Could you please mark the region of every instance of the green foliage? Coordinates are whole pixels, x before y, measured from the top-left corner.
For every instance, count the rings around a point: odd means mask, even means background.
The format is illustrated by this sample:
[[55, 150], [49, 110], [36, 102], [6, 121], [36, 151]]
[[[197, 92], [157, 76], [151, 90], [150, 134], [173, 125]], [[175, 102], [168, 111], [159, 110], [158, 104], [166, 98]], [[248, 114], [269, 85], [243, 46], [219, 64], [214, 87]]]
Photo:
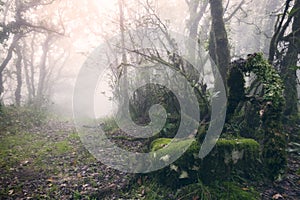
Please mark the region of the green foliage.
[[258, 53], [253, 55], [248, 58], [245, 67], [244, 71], [247, 72], [252, 72], [256, 75], [258, 80], [262, 82], [264, 88], [264, 92], [263, 97], [265, 103], [271, 102], [272, 112], [273, 113], [268, 113], [269, 117], [273, 114], [276, 114], [276, 116], [280, 115], [283, 109], [284, 104], [284, 100], [283, 93], [284, 89], [283, 82], [280, 76], [276, 70], [269, 64], [267, 60], [263, 58], [263, 54], [262, 53]]
[[198, 156], [200, 147], [199, 143], [192, 139], [177, 141], [170, 143], [172, 139], [166, 138], [160, 138], [153, 141], [151, 145], [151, 150], [155, 152], [158, 158], [168, 155], [172, 156], [172, 151], [184, 151], [184, 149], [188, 144], [192, 144], [190, 146], [179, 159], [169, 166], [153, 174], [153, 177], [157, 179], [160, 182], [172, 188], [179, 188], [184, 185], [197, 182], [199, 177], [203, 182], [208, 183], [215, 181], [216, 179], [221, 180], [226, 180], [236, 176], [253, 179], [259, 179], [262, 175], [261, 171], [257, 171], [258, 166], [260, 166], [259, 159], [259, 152], [260, 146], [255, 140], [243, 138], [237, 139], [219, 139], [215, 147], [209, 155], [202, 160]]
[[[259, 53], [248, 56], [247, 60], [242, 59], [234, 62], [228, 79], [229, 87], [229, 112], [234, 112], [231, 110], [235, 109], [237, 105], [237, 101], [243, 103], [245, 94], [243, 89], [245, 82], [242, 78], [242, 72], [246, 75], [251, 73], [255, 73], [257, 81], [261, 83], [263, 87], [263, 92], [260, 97], [256, 96], [248, 97], [248, 98], [254, 106], [257, 103], [260, 106], [256, 112], [260, 112], [261, 117], [263, 122], [265, 126], [279, 127], [280, 125], [284, 103], [284, 98], [283, 93], [284, 89], [283, 82], [280, 76], [276, 70], [269, 64], [267, 60], [263, 58], [263, 53]], [[238, 85], [239, 89], [235, 86]]]
[[5, 135], [3, 134], [1, 135], [0, 146], [0, 167], [8, 169], [13, 166], [17, 164], [23, 160], [26, 160], [30, 154], [29, 150], [30, 151], [35, 151], [36, 149], [41, 147], [40, 144], [37, 144], [30, 149], [26, 147], [30, 144], [30, 141], [35, 140], [36, 136], [26, 133], [21, 134], [19, 133], [17, 134], [9, 134]]
[[300, 167], [296, 172], [297, 175], [300, 176]]
[[281, 175], [284, 174], [286, 167], [287, 162], [286, 141], [285, 136], [280, 133], [274, 132], [269, 131], [267, 136], [272, 139], [267, 140], [264, 144], [263, 151], [263, 153], [264, 163], [266, 167], [266, 171], [269, 178], [274, 179], [281, 179]]
[[113, 117], [107, 117], [99, 120], [102, 121], [102, 125], [103, 131], [107, 132], [107, 133], [109, 132], [113, 132], [118, 129], [118, 126], [116, 122]]
[[263, 138], [260, 140], [263, 141], [263, 150], [262, 154], [264, 159], [264, 162], [268, 172], [269, 178], [276, 179], [284, 173], [286, 165], [287, 156], [285, 151], [286, 147], [286, 141], [285, 136], [282, 132], [282, 126], [281, 122], [283, 109], [285, 100], [283, 94], [284, 89], [283, 82], [281, 78], [275, 69], [264, 59], [261, 53], [248, 57], [246, 66], [244, 70], [255, 73], [258, 79], [263, 85], [264, 91], [263, 96], [263, 107], [261, 111], [262, 118]]
[[70, 152], [72, 149], [68, 141], [66, 140], [65, 140], [55, 143], [54, 147], [58, 153], [58, 154], [62, 154], [68, 152]]
[[128, 188], [128, 190], [123, 192], [122, 198], [127, 199], [152, 200], [161, 200], [174, 199], [173, 195], [174, 191], [173, 191], [168, 187], [167, 187], [154, 179], [150, 179], [149, 177], [145, 176], [140, 176], [139, 179], [138, 184], [134, 183], [132, 183], [130, 188]]
[[122, 197], [128, 199], [155, 200], [164, 200], [168, 199], [187, 200], [195, 199], [202, 200], [253, 200], [260, 199], [260, 194], [252, 187], [245, 184], [247, 183], [227, 182], [228, 181], [222, 182], [216, 181], [208, 185], [204, 184], [199, 178], [195, 183], [188, 184], [178, 189], [172, 189], [163, 184], [156, 179], [152, 179], [147, 176], [143, 176], [139, 184], [133, 184], [133, 187], [130, 187], [130, 190], [124, 193]]
[[[1, 132], [0, 137], [0, 158], [1, 178], [6, 181], [8, 180], [19, 180], [15, 182], [11, 181], [11, 184], [5, 185], [5, 181], [1, 184], [0, 195], [0, 199], [17, 199], [17, 197], [23, 197], [35, 199], [56, 199], [61, 197], [64, 193], [60, 184], [54, 180], [55, 178], [63, 174], [61, 177], [71, 177], [75, 168], [84, 164], [88, 166], [92, 163], [96, 163], [95, 158], [87, 152], [81, 144], [77, 134], [73, 132], [64, 131], [60, 131], [55, 127], [50, 128], [47, 126], [30, 131], [20, 130], [13, 134], [10, 132]], [[29, 190], [25, 189], [31, 194], [24, 197], [24, 190], [33, 179], [37, 179], [33, 183], [43, 183], [40, 185], [31, 185]], [[96, 199], [83, 194], [78, 193], [78, 199]], [[83, 185], [86, 179], [78, 178], [77, 183]], [[74, 197], [76, 192], [71, 189], [70, 196], [74, 191]], [[53, 177], [53, 181], [47, 180], [48, 178], [52, 179]], [[12, 190], [14, 194], [9, 194]], [[90, 180], [87, 181], [92, 184]]]
[[257, 180], [261, 178], [262, 174], [260, 170], [257, 170], [260, 165], [260, 159], [259, 152], [260, 146], [255, 140], [242, 138], [238, 139], [219, 139], [215, 147], [211, 153], [206, 157], [204, 159], [201, 166], [205, 171], [200, 173], [203, 181], [210, 183], [216, 180], [225, 180], [230, 179], [236, 176], [254, 180]]
[[168, 120], [169, 122], [166, 123], [160, 133], [159, 132], [160, 137], [166, 137], [173, 138], [176, 134], [177, 128], [178, 130], [180, 120], [176, 120], [176, 122], [170, 122], [170, 117]]
[[156, 151], [164, 147], [170, 143], [172, 139], [168, 138], [161, 138], [154, 140], [151, 144], [151, 151]]
[[[44, 163], [44, 159], [50, 156], [60, 156], [67, 153], [70, 153], [73, 149], [68, 139], [60, 141], [55, 142], [46, 140], [48, 139], [41, 135], [28, 132], [16, 132], [15, 134], [5, 133], [2, 134], [0, 140], [0, 167], [8, 170], [25, 161], [31, 161], [30, 164], [34, 168], [42, 169], [43, 168], [47, 168], [46, 163]], [[33, 156], [36, 159], [32, 160]]]
[[[235, 109], [235, 116], [231, 117], [230, 123], [232, 123], [232, 126], [226, 125], [232, 129], [236, 123], [243, 126], [237, 128], [241, 135], [253, 138], [259, 141], [262, 145], [262, 156], [268, 176], [273, 179], [280, 176], [284, 171], [286, 163], [286, 141], [285, 136], [282, 132], [282, 124], [283, 110], [285, 102], [283, 94], [284, 90], [283, 82], [277, 71], [263, 57], [263, 53], [257, 53], [248, 56], [247, 60], [241, 59], [233, 63], [229, 79], [229, 92], [229, 106], [231, 113], [233, 108]], [[241, 71], [246, 75], [252, 73], [256, 74], [256, 80], [254, 81], [249, 89], [253, 94], [244, 97], [243, 90], [238, 90], [235, 88], [235, 84], [241, 84], [244, 88], [244, 80], [237, 80], [241, 83], [234, 83], [234, 80], [241, 79]], [[253, 88], [259, 86], [258, 84], [262, 85], [262, 90], [257, 95], [257, 90]], [[245, 108], [237, 111], [236, 107], [241, 107]], [[237, 106], [237, 101], [240, 96], [239, 106]]]
[[176, 198], [176, 199], [181, 200], [195, 199], [204, 200], [211, 200], [212, 198], [211, 193], [209, 187], [204, 185], [199, 179], [197, 183], [190, 184], [181, 188], [177, 191]]
[[260, 199], [260, 197], [259, 193], [252, 188], [247, 187], [243, 187], [233, 182], [223, 182], [221, 183], [214, 183], [216, 184], [210, 186], [210, 190], [212, 194], [213, 198], [211, 199], [226, 200], [255, 200]]
[[85, 199], [88, 200], [97, 200], [97, 198], [95, 197], [91, 197], [87, 195], [83, 195], [78, 191], [74, 191], [72, 195], [73, 196], [72, 199], [77, 200]]
[[40, 126], [46, 121], [48, 112], [44, 109], [41, 109], [37, 110], [32, 107], [28, 106], [20, 107], [12, 106], [8, 106], [6, 107], [2, 106], [2, 111], [0, 114], [0, 127], [2, 127], [2, 131], [5, 131], [14, 133], [18, 131], [23, 129], [27, 129]]

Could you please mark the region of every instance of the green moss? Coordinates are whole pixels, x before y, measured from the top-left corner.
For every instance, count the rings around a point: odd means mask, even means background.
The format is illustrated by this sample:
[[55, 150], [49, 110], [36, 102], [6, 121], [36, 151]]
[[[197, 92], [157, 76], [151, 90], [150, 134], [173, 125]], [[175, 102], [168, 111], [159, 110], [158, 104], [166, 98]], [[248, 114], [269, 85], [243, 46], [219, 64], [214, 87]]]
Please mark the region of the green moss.
[[263, 150], [263, 155], [265, 167], [267, 171], [267, 176], [272, 179], [275, 180], [281, 177], [285, 170], [287, 162], [286, 141], [286, 139], [284, 135], [279, 133], [269, 131], [271, 132], [267, 134], [270, 135], [272, 139], [268, 140], [264, 143]]
[[[254, 53], [256, 54], [249, 55], [246, 60], [241, 59], [233, 63], [231, 70], [231, 75], [235, 75], [235, 77], [241, 77], [239, 72], [242, 71], [246, 75], [252, 73], [256, 74], [256, 79], [250, 88], [249, 94], [246, 99], [243, 99], [241, 95], [239, 108], [244, 108], [244, 114], [237, 120], [233, 118], [231, 119], [237, 121], [239, 125], [242, 124], [242, 126], [239, 130], [235, 130], [235, 132], [244, 131], [250, 132], [252, 135], [247, 135], [242, 132], [243, 136], [249, 137], [257, 139], [262, 146], [262, 151], [261, 153], [263, 162], [269, 177], [274, 179], [284, 173], [287, 157], [285, 151], [287, 145], [286, 142], [285, 136], [282, 132], [282, 120], [285, 101], [283, 94], [284, 94], [284, 87], [282, 79], [274, 67], [270, 65], [266, 59], [264, 59], [262, 53]], [[229, 108], [230, 110], [233, 100], [235, 106], [238, 103], [234, 101], [239, 98], [232, 98], [238, 95], [234, 90], [230, 90], [229, 99], [231, 98]], [[259, 94], [255, 89], [259, 84], [262, 88]], [[234, 88], [233, 77], [229, 77], [229, 81]], [[237, 83], [243, 85], [243, 80], [240, 80], [241, 83]], [[233, 125], [235, 122], [230, 121]]]
[[191, 158], [189, 157], [195, 153], [195, 152], [199, 151], [199, 146], [195, 140], [193, 139], [173, 139], [173, 140], [169, 138], [160, 138], [155, 140], [151, 143], [151, 152], [152, 150], [154, 156], [159, 158], [167, 155], [171, 157], [175, 155], [177, 155], [181, 153], [183, 154], [176, 162], [183, 160], [189, 161], [187, 160]]
[[184, 152], [182, 156], [172, 164], [156, 173], [158, 178], [163, 177], [161, 181], [167, 184], [172, 183], [172, 187], [177, 187], [183, 184], [192, 183], [198, 180], [199, 176], [205, 182], [211, 182], [217, 179], [224, 180], [236, 175], [248, 178], [255, 178], [260, 176], [261, 171], [257, 171], [259, 163], [259, 145], [255, 140], [242, 138], [238, 139], [219, 139], [216, 145], [210, 154], [202, 160], [198, 156], [200, 147], [199, 143], [192, 139], [175, 141], [171, 143], [171, 139], [167, 138], [160, 138], [152, 142], [151, 147], [152, 151], [156, 151], [156, 156], [172, 155], [172, 151], [184, 150], [189, 145], [191, 146]]
[[283, 91], [284, 89], [283, 82], [280, 76], [276, 70], [269, 64], [267, 60], [263, 58], [263, 54], [261, 53], [257, 53], [259, 54], [254, 54], [250, 56], [247, 60], [246, 66], [245, 66], [244, 70], [247, 72], [253, 72], [262, 83], [264, 87], [264, 91], [263, 98], [267, 104], [268, 101], [273, 103], [272, 104], [271, 106], [274, 110], [274, 114], [280, 114], [282, 111], [284, 103]]
[[259, 148], [259, 145], [255, 140], [251, 139], [247, 139], [243, 138], [239, 139], [225, 139], [221, 138], [217, 141], [216, 145], [219, 146], [227, 146], [231, 148], [239, 148], [237, 149], [249, 148], [254, 149]]
[[193, 165], [198, 165], [196, 160], [199, 150], [199, 146], [197, 142], [193, 139], [181, 139], [183, 140], [176, 139], [164, 138], [160, 138], [155, 140], [151, 143], [151, 150], [157, 159], [164, 158], [166, 155], [171, 157], [179, 153], [184, 154], [172, 164], [162, 169], [151, 174], [157, 181], [171, 188], [178, 188], [183, 185], [195, 181], [197, 171], [192, 171]]
[[204, 182], [208, 183], [212, 182], [217, 179], [222, 180], [230, 179], [232, 177], [237, 176], [250, 179], [259, 179], [261, 176], [261, 171], [257, 170], [260, 165], [259, 158], [259, 152], [260, 146], [255, 140], [251, 139], [219, 139], [215, 147], [209, 155], [205, 157], [202, 163], [202, 169], [206, 169], [204, 171], [200, 171], [200, 174], [204, 181]]
[[172, 139], [168, 138], [159, 138], [155, 140], [151, 143], [150, 147], [151, 151], [156, 151], [163, 148], [164, 147], [170, 143]]

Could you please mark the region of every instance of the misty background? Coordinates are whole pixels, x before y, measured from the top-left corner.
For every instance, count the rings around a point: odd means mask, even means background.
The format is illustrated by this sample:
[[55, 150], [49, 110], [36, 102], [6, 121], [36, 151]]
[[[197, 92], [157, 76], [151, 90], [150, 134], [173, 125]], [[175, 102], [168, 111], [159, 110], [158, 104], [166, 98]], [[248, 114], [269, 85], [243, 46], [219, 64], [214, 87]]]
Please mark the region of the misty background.
[[[72, 117], [72, 97], [76, 78], [82, 65], [93, 50], [114, 36], [120, 34], [120, 13], [118, 1], [98, 0], [76, 1], [64, 0], [62, 1], [52, 1], [39, 5], [28, 5], [20, 10], [21, 22], [25, 23], [18, 28], [25, 29], [19, 35], [17, 51], [13, 52], [7, 66], [4, 70], [3, 83], [5, 89], [0, 98], [6, 104], [24, 104], [35, 101], [36, 98], [41, 98], [49, 104], [52, 110], [62, 116]], [[283, 8], [280, 1], [262, 0], [229, 0], [224, 2], [224, 20], [229, 40], [232, 59], [245, 56], [249, 53], [262, 52], [268, 57], [270, 40], [272, 36], [278, 12]], [[188, 36], [194, 22], [198, 20], [199, 24], [196, 31], [201, 44], [208, 50], [209, 32], [211, 24], [210, 10], [208, 1], [204, 1], [194, 10], [192, 1], [164, 0], [156, 0], [150, 1], [142, 0], [124, 1], [124, 31], [133, 30], [141, 24], [147, 24], [151, 18], [159, 17], [162, 23], [171, 31]], [[106, 75], [100, 77], [95, 95], [95, 116], [100, 117], [111, 113], [112, 109], [111, 74], [108, 69]], [[1, 24], [6, 25], [18, 20], [18, 1], [2, 1]], [[1, 51], [0, 59], [4, 61], [7, 57], [6, 51], [14, 41], [15, 37], [5, 37], [0, 45]], [[21, 97], [16, 97], [17, 87]], [[16, 69], [16, 64], [21, 67]], [[2, 32], [5, 33], [2, 25]]]

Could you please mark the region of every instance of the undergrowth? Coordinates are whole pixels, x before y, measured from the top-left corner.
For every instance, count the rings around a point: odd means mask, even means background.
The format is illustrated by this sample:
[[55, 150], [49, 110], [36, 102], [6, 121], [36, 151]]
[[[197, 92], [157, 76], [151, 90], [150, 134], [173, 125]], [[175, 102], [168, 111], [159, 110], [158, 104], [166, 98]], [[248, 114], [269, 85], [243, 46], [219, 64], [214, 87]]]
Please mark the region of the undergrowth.
[[4, 131], [12, 133], [15, 133], [21, 130], [28, 129], [35, 127], [41, 126], [42, 125], [46, 122], [48, 114], [46, 109], [35, 109], [34, 107], [30, 106], [19, 106], [21, 107], [15, 106], [3, 106], [1, 107], [0, 118], [0, 127], [1, 127], [0, 131]]

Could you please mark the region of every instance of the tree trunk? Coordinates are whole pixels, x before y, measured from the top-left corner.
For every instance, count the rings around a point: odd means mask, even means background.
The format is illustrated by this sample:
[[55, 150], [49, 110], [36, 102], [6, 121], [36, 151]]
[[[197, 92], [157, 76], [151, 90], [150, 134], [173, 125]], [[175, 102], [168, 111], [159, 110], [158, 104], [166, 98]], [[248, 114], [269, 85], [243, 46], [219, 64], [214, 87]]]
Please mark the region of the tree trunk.
[[300, 0], [297, 0], [292, 10], [293, 10], [298, 13], [296, 13], [293, 20], [292, 31], [293, 32], [288, 35], [288, 41], [289, 43], [287, 52], [282, 61], [281, 67], [281, 74], [283, 78], [285, 87], [285, 91], [284, 94], [286, 102], [286, 106], [285, 109], [284, 114], [288, 116], [292, 115], [296, 115], [298, 113], [297, 104], [298, 100], [297, 93], [297, 74], [296, 76], [297, 69], [298, 55], [300, 52]]
[[124, 14], [124, 0], [120, 0], [118, 1], [119, 7], [119, 19], [121, 35], [121, 45], [122, 55], [120, 77], [124, 81], [120, 82], [121, 96], [120, 102], [121, 104], [121, 116], [125, 113], [127, 108], [123, 105], [128, 105], [129, 98], [128, 95], [128, 87], [127, 68], [127, 59], [125, 49], [125, 35]]
[[37, 99], [36, 97], [37, 102], [37, 106], [41, 106], [43, 102], [44, 98], [43, 100], [45, 94], [44, 93], [45, 87], [44, 89], [45, 84], [45, 80], [47, 72], [46, 68], [46, 64], [48, 53], [49, 47], [49, 43], [51, 39], [51, 35], [47, 35], [46, 39], [42, 47], [43, 51], [43, 53], [40, 61], [39, 70], [38, 88], [37, 89]]
[[223, 9], [222, 0], [210, 0], [210, 5], [212, 21], [212, 24], [210, 36], [209, 51], [210, 55], [218, 67], [224, 83], [224, 85], [226, 85], [227, 73], [229, 67], [230, 59], [230, 55], [229, 44], [225, 27], [225, 25], [223, 17]]
[[26, 45], [27, 44], [23, 43], [23, 47], [22, 51], [23, 59], [24, 73], [26, 86], [28, 94], [27, 101], [28, 99], [28, 103], [31, 103], [33, 98], [33, 93], [30, 80], [31, 80], [29, 73], [29, 60], [28, 62], [26, 54], [27, 48], [26, 50]]
[[3, 72], [4, 70], [7, 66], [12, 57], [13, 53], [13, 51], [18, 42], [19, 39], [21, 38], [19, 34], [15, 34], [17, 35], [14, 35], [13, 40], [9, 48], [6, 56], [2, 63], [1, 62], [0, 69], [0, 102], [1, 100], [2, 94], [4, 93], [3, 80]]
[[17, 46], [16, 49], [17, 58], [16, 67], [17, 84], [17, 87], [15, 91], [15, 101], [17, 106], [20, 106], [21, 104], [21, 96], [22, 80], [22, 64], [21, 66], [22, 60], [22, 56], [21, 51], [19, 46]]
[[[188, 1], [187, 2], [189, 9], [189, 19], [186, 24], [186, 26], [189, 32], [189, 38], [192, 39], [191, 44], [188, 44], [188, 52], [191, 59], [194, 59], [195, 57], [195, 52], [197, 41], [198, 30], [200, 21], [204, 15], [206, 10], [208, 6], [208, 1], [204, 1], [204, 2], [198, 0], [194, 1]], [[198, 9], [199, 5], [200, 7], [199, 12]]]

